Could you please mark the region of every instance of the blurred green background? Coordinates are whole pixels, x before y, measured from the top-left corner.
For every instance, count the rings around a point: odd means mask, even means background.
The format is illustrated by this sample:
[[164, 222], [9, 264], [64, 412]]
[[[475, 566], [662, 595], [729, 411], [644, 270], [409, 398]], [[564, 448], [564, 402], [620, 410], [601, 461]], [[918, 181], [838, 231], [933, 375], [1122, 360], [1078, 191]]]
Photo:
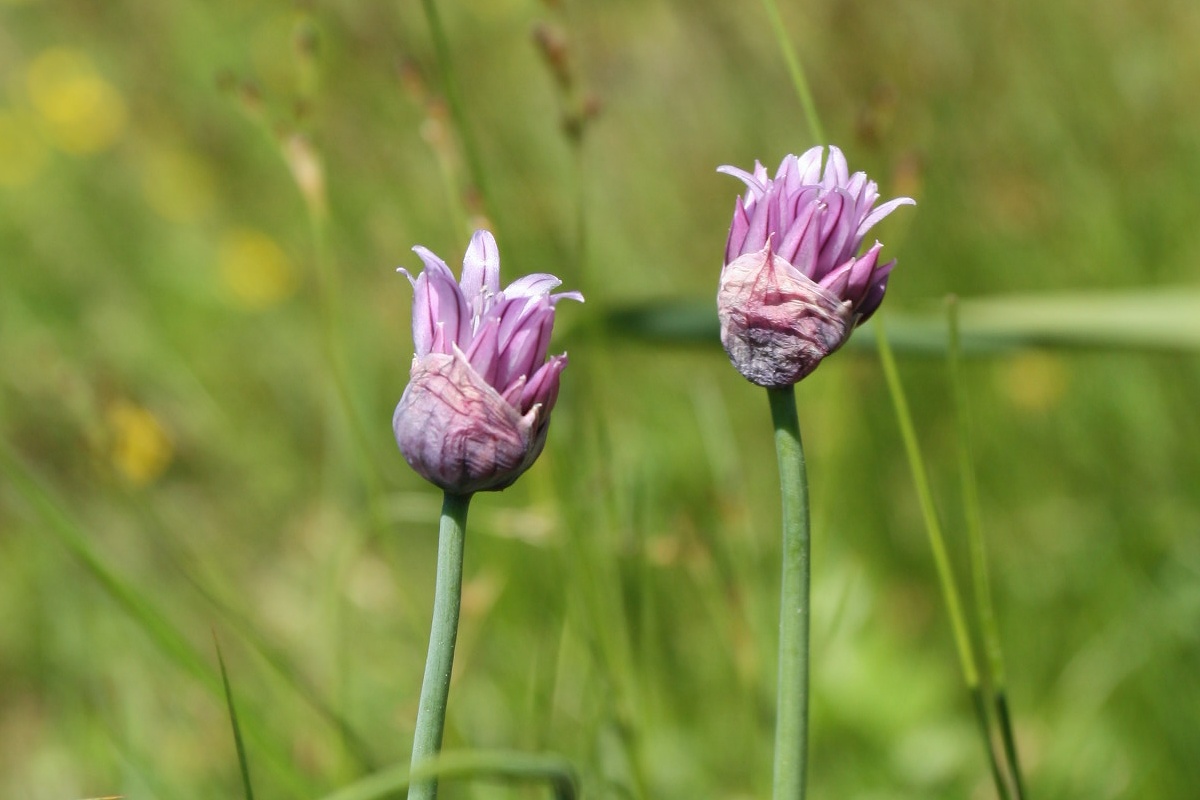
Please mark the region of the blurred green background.
[[[589, 798], [753, 798], [770, 794], [779, 506], [766, 397], [733, 372], [715, 340], [662, 342], [599, 324], [614, 309], [712, 301], [737, 182], [714, 172], [719, 164], [768, 164], [813, 145], [759, 3], [483, 0], [439, 4], [467, 126], [464, 136], [445, 103], [430, 28], [418, 2], [0, 2], [0, 793], [25, 799], [238, 797], [238, 768], [212, 641], [219, 639], [239, 706], [259, 797], [318, 797], [408, 755], [429, 621], [440, 497], [401, 460], [387, 426], [410, 361], [409, 284], [393, 269], [420, 265], [409, 248], [424, 243], [457, 268], [473, 225], [488, 224], [498, 236], [506, 281], [529, 271], [554, 271], [589, 302], [560, 309], [557, 346], [572, 355], [545, 455], [512, 490], [476, 498], [469, 529], [463, 614], [446, 746], [554, 750], [577, 763]], [[883, 313], [897, 335], [913, 315], [936, 326], [943, 295], [1040, 299], [1043, 320], [1083, 313], [1090, 347], [1045, 337], [971, 358], [966, 373], [986, 533], [1017, 731], [1033, 798], [1191, 798], [1200, 784], [1200, 370], [1195, 356], [1200, 213], [1200, 6], [1189, 0], [959, 2], [807, 0], [780, 9], [806, 67], [827, 134], [890, 195], [915, 196], [877, 232], [899, 262]], [[878, 358], [863, 346], [838, 355], [797, 389], [809, 460], [815, 531], [811, 796], [868, 799], [993, 797]], [[950, 387], [942, 358], [902, 349], [900, 363], [956, 560], [965, 568]], [[545, 789], [445, 784], [445, 798], [541, 797]], [[1022, 327], [1019, 302], [1001, 320]]]

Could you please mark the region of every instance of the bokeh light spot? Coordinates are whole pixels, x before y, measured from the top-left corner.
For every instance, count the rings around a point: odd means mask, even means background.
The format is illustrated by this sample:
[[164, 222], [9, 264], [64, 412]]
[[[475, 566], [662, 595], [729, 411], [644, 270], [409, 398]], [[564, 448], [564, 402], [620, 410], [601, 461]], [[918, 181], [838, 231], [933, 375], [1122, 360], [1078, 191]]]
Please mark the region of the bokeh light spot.
[[276, 242], [264, 233], [253, 229], [240, 228], [227, 233], [222, 239], [219, 250], [219, 268], [222, 285], [234, 303], [242, 307], [253, 310], [265, 309], [283, 300], [295, 290], [298, 281], [294, 265]]
[[27, 84], [30, 100], [44, 122], [48, 133], [57, 146], [68, 153], [83, 154], [99, 152], [112, 146], [124, 131], [127, 119], [125, 103], [117, 89], [97, 73], [90, 59], [83, 53], [65, 48], [53, 48], [40, 53], [27, 68]]
[[1041, 412], [1050, 410], [1060, 403], [1068, 388], [1069, 375], [1061, 359], [1050, 354], [1030, 352], [1013, 358], [1003, 369], [999, 380], [1004, 392], [1015, 407], [1030, 412]]
[[111, 463], [118, 473], [135, 486], [144, 486], [158, 478], [172, 461], [174, 450], [171, 441], [164, 427], [151, 411], [125, 400], [119, 400], [108, 407], [105, 416], [111, 443], [110, 455]]

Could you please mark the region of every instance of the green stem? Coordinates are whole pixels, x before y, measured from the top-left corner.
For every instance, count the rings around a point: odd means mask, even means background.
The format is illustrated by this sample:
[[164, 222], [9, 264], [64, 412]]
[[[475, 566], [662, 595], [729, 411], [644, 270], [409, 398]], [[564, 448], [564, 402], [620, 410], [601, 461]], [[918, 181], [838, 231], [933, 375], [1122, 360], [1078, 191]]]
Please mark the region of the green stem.
[[1027, 795], [1020, 765], [1006, 692], [1002, 687], [993, 691], [993, 700], [999, 720], [1004, 748], [1015, 786], [1018, 800], [1024, 800]]
[[[974, 699], [982, 690], [980, 676], [963, 609], [935, 506], [929, 481], [906, 397], [881, 317], [877, 315], [872, 324], [875, 330], [878, 349], [900, 430], [934, 559], [941, 589], [950, 619], [961, 668], [967, 688]], [[1005, 800], [1009, 797], [991, 739], [986, 708], [983, 704], [976, 703], [975, 708], [981, 731], [983, 743], [999, 796]]]
[[807, 749], [809, 634], [810, 608], [809, 594], [810, 558], [809, 516], [806, 469], [795, 402], [794, 386], [768, 388], [781, 486], [783, 529], [782, 569], [774, 779], [774, 800], [801, 800], [805, 796]]
[[999, 726], [1008, 768], [1019, 800], [1026, 797], [1006, 697], [1006, 672], [993, 603], [982, 529], [982, 521], [971, 441], [965, 384], [961, 372], [961, 343], [958, 300], [952, 295], [947, 301], [949, 333], [948, 359], [958, 420], [959, 460], [964, 511], [971, 559], [974, 596], [991, 691], [993, 709]]
[[997, 758], [991, 734], [991, 721], [985, 691], [982, 685], [978, 685], [970, 691], [971, 700], [982, 742], [985, 747], [991, 773], [1000, 800], [1010, 800], [1011, 795], [998, 758]]
[[[438, 753], [441, 747], [461, 602], [463, 556], [467, 513], [471, 495], [458, 495], [447, 492], [444, 499], [440, 525], [437, 572], [432, 624], [427, 658], [414, 737], [411, 767], [415, 772], [421, 762]], [[437, 793], [437, 780], [414, 782], [410, 787], [407, 800], [435, 800]]]
[[826, 141], [819, 119], [811, 92], [802, 67], [788, 36], [775, 0], [762, 0], [786, 62], [793, 85], [806, 117], [811, 135], [815, 144], [824, 145]]
[[953, 633], [963, 675], [968, 689], [973, 690], [980, 684], [979, 676], [962, 608], [960, 597], [951, 567], [923, 460], [909, 408], [890, 345], [881, 318], [877, 315], [873, 323], [880, 357], [899, 426], [935, 563], [943, 596], [950, 616]]
[[961, 346], [957, 299], [951, 296], [947, 303], [949, 330], [949, 345], [947, 354], [958, 421], [958, 453], [961, 487], [971, 564], [974, 596], [989, 677], [994, 689], [1002, 689], [1005, 683], [1004, 665], [991, 594], [986, 554], [983, 540], [981, 514], [976, 481], [964, 382], [961, 373]]

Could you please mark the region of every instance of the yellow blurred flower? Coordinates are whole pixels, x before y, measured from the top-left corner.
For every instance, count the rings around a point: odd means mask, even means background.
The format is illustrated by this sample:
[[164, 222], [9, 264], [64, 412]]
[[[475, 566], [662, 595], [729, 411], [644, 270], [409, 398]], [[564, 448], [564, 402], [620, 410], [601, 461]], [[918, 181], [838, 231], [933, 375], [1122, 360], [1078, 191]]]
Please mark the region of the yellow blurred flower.
[[48, 154], [47, 149], [39, 137], [32, 121], [27, 114], [6, 110], [0, 110], [0, 186], [19, 187], [28, 185], [39, 175], [46, 163]]
[[275, 241], [262, 232], [247, 228], [239, 228], [226, 233], [222, 238], [218, 254], [220, 278], [223, 286], [235, 304], [251, 310], [261, 310], [276, 304], [290, 295], [296, 288], [298, 277], [291, 261]]
[[1014, 357], [1004, 366], [1000, 375], [1001, 388], [1015, 407], [1028, 412], [1041, 412], [1050, 410], [1060, 403], [1068, 388], [1069, 373], [1061, 359], [1055, 356], [1043, 353], [1029, 352]]
[[42, 119], [49, 135], [57, 146], [69, 153], [84, 154], [102, 151], [114, 144], [123, 132], [127, 121], [126, 103], [114, 86], [97, 73], [87, 54], [67, 48], [55, 47], [40, 53], [28, 67], [26, 81], [30, 100]]
[[213, 206], [215, 193], [212, 174], [203, 161], [184, 149], [165, 148], [152, 151], [145, 160], [142, 176], [142, 189], [151, 208], [162, 217], [173, 222], [191, 222], [203, 217]]
[[173, 445], [164, 427], [152, 412], [127, 400], [118, 400], [106, 409], [105, 417], [109, 434], [111, 463], [118, 473], [135, 486], [144, 486], [158, 478], [170, 463], [173, 457]]

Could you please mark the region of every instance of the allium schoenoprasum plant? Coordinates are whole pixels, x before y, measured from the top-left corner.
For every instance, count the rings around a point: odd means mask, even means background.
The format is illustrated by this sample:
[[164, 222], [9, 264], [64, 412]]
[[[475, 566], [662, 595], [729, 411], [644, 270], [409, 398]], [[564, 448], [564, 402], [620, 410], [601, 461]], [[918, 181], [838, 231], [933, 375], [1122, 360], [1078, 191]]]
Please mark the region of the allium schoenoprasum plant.
[[897, 198], [875, 208], [880, 193], [864, 172], [850, 174], [842, 151], [831, 145], [823, 166], [824, 147], [813, 147], [801, 156], [786, 155], [772, 180], [761, 163], [751, 173], [728, 165], [719, 169], [740, 179], [747, 185], [746, 195], [737, 200], [727, 242], [717, 298], [722, 343], [734, 367], [751, 382], [767, 388], [774, 427], [783, 506], [783, 536], [774, 776], [774, 800], [803, 799], [807, 782], [811, 539], [807, 476], [793, 386], [816, 369], [823, 359], [843, 345], [857, 325], [879, 308], [895, 261], [879, 264], [880, 242], [859, 255], [864, 237], [873, 226], [900, 205], [915, 203], [911, 198]]
[[[415, 771], [441, 748], [461, 603], [463, 562], [468, 505], [475, 492], [504, 490], [532, 465], [544, 448], [567, 354], [547, 357], [558, 301], [567, 298], [582, 302], [579, 292], [550, 293], [562, 282], [550, 274], [529, 274], [500, 289], [500, 253], [492, 233], [481, 229], [473, 235], [463, 259], [461, 280], [457, 281], [444, 261], [424, 247], [414, 247], [425, 267], [416, 279], [404, 271], [414, 289], [412, 328], [415, 352], [409, 381], [392, 419], [398, 448], [414, 471], [444, 491], [432, 627], [415, 732], [411, 767]], [[432, 778], [411, 784], [409, 800], [430, 800], [437, 795], [437, 780]]]

